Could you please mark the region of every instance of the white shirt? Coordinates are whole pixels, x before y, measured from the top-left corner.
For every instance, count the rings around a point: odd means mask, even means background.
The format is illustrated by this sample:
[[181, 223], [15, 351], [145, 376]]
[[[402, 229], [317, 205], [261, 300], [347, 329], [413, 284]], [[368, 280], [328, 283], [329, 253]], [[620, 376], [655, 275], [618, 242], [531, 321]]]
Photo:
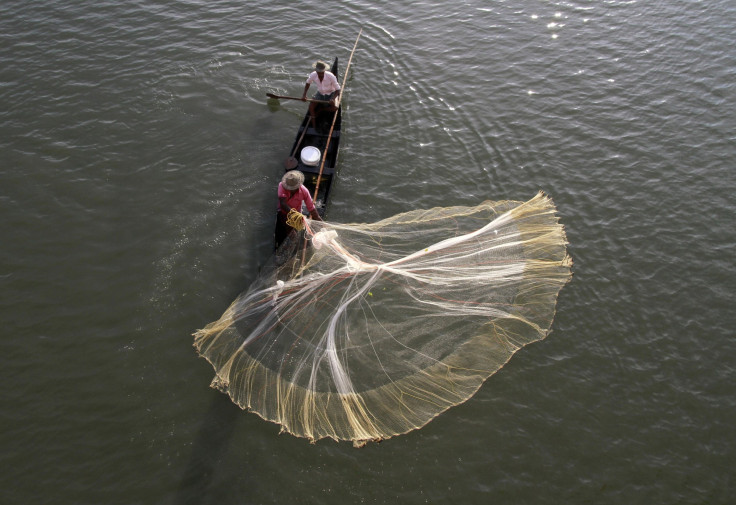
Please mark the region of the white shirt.
[[325, 71], [321, 82], [316, 71], [314, 71], [308, 76], [307, 83], [314, 83], [317, 85], [319, 94], [328, 95], [340, 89], [340, 87], [336, 77], [330, 71]]

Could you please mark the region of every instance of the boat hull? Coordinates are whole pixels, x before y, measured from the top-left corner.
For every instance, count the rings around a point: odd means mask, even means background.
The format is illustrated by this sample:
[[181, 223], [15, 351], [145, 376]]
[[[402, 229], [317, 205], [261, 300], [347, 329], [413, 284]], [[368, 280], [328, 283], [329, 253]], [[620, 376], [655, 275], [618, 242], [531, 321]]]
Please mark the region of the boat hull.
[[[341, 104], [336, 111], [331, 111], [325, 106], [317, 106], [314, 124], [310, 119], [308, 110], [298, 130], [290, 151], [297, 164], [292, 163], [285, 169], [284, 173], [290, 170], [300, 170], [304, 175], [305, 179], [303, 185], [308, 189], [314, 200], [315, 206], [321, 218], [325, 218], [331, 193], [332, 185], [336, 177], [337, 161], [340, 143], [342, 112]], [[320, 152], [320, 160], [315, 164], [307, 164], [302, 160], [301, 151], [308, 147], [314, 147]], [[336, 57], [330, 69], [337, 78], [338, 74], [338, 61]], [[280, 234], [278, 230], [279, 225], [277, 217], [276, 248], [280, 245]]]

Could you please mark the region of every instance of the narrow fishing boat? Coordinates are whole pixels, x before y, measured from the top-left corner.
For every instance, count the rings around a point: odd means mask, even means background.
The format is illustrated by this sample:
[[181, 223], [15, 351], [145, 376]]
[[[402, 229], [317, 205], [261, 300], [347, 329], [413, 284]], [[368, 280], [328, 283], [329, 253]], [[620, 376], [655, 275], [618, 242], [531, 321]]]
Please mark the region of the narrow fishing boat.
[[[291, 170], [299, 170], [304, 174], [305, 178], [303, 185], [308, 189], [313, 198], [315, 206], [320, 216], [324, 218], [327, 208], [332, 184], [335, 174], [337, 158], [340, 142], [342, 106], [340, 101], [337, 111], [329, 111], [326, 107], [318, 106], [316, 110], [315, 125], [311, 124], [309, 112], [306, 113], [298, 131], [291, 150], [291, 154], [285, 165], [285, 172]], [[338, 78], [338, 58], [335, 58], [330, 71]]]
[[[285, 173], [296, 169], [303, 174], [304, 179], [301, 183], [309, 192], [314, 203], [316, 211], [321, 219], [325, 217], [333, 183], [336, 176], [336, 166], [340, 142], [342, 119], [342, 100], [344, 100], [347, 77], [362, 29], [361, 29], [351, 52], [340, 89], [341, 91], [337, 108], [328, 103], [313, 99], [305, 99], [310, 102], [318, 102], [311, 112], [307, 111], [302, 121], [291, 150], [291, 154], [285, 164]], [[288, 218], [285, 223], [283, 214], [277, 214], [275, 244], [278, 249], [285, 238], [294, 234], [284, 233], [284, 227], [289, 223]], [[330, 71], [338, 80], [338, 58], [335, 58]], [[294, 97], [280, 96], [267, 93], [270, 98], [300, 99]]]

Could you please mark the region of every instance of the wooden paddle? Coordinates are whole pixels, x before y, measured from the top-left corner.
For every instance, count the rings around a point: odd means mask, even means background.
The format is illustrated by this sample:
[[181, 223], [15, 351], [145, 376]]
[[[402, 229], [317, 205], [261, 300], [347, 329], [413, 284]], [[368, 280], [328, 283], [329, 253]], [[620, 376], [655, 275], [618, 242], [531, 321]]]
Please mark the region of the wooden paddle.
[[307, 121], [304, 127], [301, 135], [293, 150], [289, 158], [285, 161], [285, 168], [290, 170], [296, 168], [298, 165], [298, 160], [294, 157], [299, 148], [307, 130], [309, 126], [309, 121]]
[[[276, 95], [271, 93], [267, 93], [266, 95], [270, 98], [277, 99], [287, 99], [294, 100], [303, 101], [302, 98], [287, 96]], [[327, 104], [331, 102], [324, 100], [319, 100], [306, 98], [304, 101], [311, 102]]]

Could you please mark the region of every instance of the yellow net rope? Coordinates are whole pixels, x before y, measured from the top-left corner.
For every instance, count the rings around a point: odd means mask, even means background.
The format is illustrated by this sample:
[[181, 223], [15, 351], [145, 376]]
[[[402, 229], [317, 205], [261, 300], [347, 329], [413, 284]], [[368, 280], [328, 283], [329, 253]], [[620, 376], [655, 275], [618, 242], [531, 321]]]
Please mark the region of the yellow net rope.
[[304, 222], [305, 218], [303, 214], [296, 209], [291, 208], [287, 216], [286, 224], [298, 231], [302, 231], [305, 227]]
[[212, 385], [228, 394], [236, 404], [282, 426], [282, 430], [314, 441], [326, 437], [362, 444], [418, 429], [449, 407], [464, 402], [521, 347], [546, 337], [552, 324], [558, 293], [571, 277], [572, 262], [566, 251], [566, 237], [552, 201], [542, 193], [527, 202], [486, 202], [474, 207], [453, 207], [411, 211], [368, 225], [307, 221], [306, 237], [312, 242], [301, 269], [276, 269], [262, 274], [248, 291], [239, 296], [218, 321], [195, 333], [195, 348], [213, 365], [216, 374]]

